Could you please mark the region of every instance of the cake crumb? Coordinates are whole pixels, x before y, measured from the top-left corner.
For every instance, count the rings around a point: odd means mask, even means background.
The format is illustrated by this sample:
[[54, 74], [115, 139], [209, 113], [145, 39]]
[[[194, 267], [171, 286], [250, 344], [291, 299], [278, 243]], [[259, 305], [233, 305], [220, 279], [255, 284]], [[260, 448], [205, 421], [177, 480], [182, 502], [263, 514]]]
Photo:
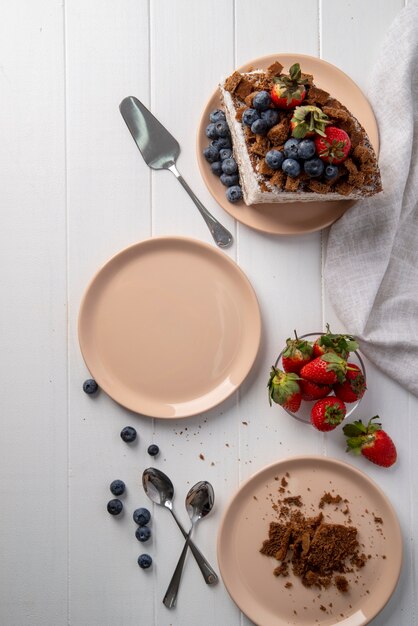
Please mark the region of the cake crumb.
[[205, 458], [203, 454], [201, 453], [200, 452], [199, 457], [201, 460], [205, 460]]
[[344, 593], [348, 591], [349, 587], [349, 585], [348, 581], [346, 577], [341, 575], [337, 575], [335, 578], [335, 584], [338, 590]]

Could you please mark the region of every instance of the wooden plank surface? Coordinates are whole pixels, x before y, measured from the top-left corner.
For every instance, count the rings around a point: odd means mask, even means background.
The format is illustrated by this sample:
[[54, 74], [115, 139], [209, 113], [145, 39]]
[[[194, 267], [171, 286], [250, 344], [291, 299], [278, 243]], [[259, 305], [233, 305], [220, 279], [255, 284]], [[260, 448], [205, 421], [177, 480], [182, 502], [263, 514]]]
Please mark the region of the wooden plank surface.
[[[143, 468], [154, 464], [172, 477], [176, 489], [175, 508], [185, 527], [189, 523], [183, 501], [192, 483], [209, 479], [216, 491], [216, 509], [196, 528], [195, 541], [216, 568], [216, 534], [225, 505], [240, 482], [268, 463], [294, 454], [323, 454], [348, 460], [338, 433], [324, 436], [291, 419], [281, 408], [268, 406], [265, 387], [270, 366], [294, 327], [301, 332], [315, 331], [329, 321], [336, 330], [343, 328], [328, 304], [321, 276], [321, 232], [292, 238], [262, 234], [237, 223], [215, 203], [199, 174], [195, 152], [196, 132], [202, 111], [220, 79], [241, 64], [268, 53], [293, 51], [320, 57], [341, 67], [367, 92], [368, 74], [388, 27], [403, 5], [403, 0], [332, 2], [328, 0], [296, 0], [292, 3], [242, 0], [124, 0], [118, 3], [111, 0], [21, 0], [1, 6], [0, 69], [0, 112], [5, 123], [0, 150], [2, 173], [1, 284], [3, 288], [1, 359], [2, 392], [1, 490], [5, 505], [1, 524], [0, 623], [5, 626], [207, 626], [249, 626], [250, 621], [238, 611], [221, 582], [216, 588], [206, 587], [192, 558], [187, 558], [177, 608], [169, 613], [161, 601], [184, 542], [168, 512], [150, 504], [139, 485]], [[256, 366], [238, 392], [218, 407], [190, 419], [167, 422], [130, 413], [101, 393], [93, 399], [82, 393], [82, 381], [89, 376], [78, 347], [77, 316], [83, 292], [97, 269], [111, 256], [131, 243], [152, 236], [181, 234], [212, 243], [209, 231], [185, 192], [169, 172], [149, 172], [119, 114], [118, 104], [127, 94], [139, 97], [177, 138], [181, 146], [178, 168], [208, 209], [234, 233], [235, 243], [226, 253], [244, 270], [256, 290], [262, 314], [263, 336]], [[417, 482], [409, 479], [418, 472], [414, 447], [418, 401], [367, 362], [369, 391], [362, 404], [365, 415], [377, 411], [396, 432], [401, 461], [389, 473], [352, 459], [386, 491], [399, 513], [405, 544], [405, 564], [398, 589], [384, 611], [372, 622], [378, 626], [413, 626], [416, 622], [416, 578]], [[119, 477], [127, 483], [124, 516], [116, 520], [106, 513], [110, 482]], [[151, 543], [138, 544], [131, 512], [139, 506], [148, 506], [153, 514]], [[140, 442], [129, 447], [119, 437], [122, 426], [136, 426]], [[135, 562], [141, 551], [153, 554], [154, 566], [146, 573]], [[152, 441], [160, 445], [160, 455], [154, 460], [145, 451]]]

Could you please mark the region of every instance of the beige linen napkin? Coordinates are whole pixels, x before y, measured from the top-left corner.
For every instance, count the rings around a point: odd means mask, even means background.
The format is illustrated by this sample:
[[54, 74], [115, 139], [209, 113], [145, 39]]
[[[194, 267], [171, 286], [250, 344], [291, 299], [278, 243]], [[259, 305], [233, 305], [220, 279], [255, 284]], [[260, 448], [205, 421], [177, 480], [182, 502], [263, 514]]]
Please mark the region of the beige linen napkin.
[[402, 10], [388, 32], [372, 77], [370, 99], [378, 122], [381, 145], [379, 159], [384, 191], [374, 197], [357, 202], [342, 218], [331, 227], [325, 247], [325, 286], [330, 300], [338, 316], [348, 331], [359, 339], [360, 348], [372, 362], [418, 397], [418, 5], [412, 4]]

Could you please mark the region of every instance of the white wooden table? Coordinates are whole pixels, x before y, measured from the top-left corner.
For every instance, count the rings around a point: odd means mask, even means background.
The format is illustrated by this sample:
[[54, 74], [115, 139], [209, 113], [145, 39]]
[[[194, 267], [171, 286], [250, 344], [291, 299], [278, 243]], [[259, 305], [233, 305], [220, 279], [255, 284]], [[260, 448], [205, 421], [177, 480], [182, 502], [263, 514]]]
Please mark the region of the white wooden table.
[[[202, 109], [220, 77], [250, 59], [275, 52], [296, 52], [319, 56], [345, 70], [364, 90], [385, 31], [404, 4], [404, 0], [292, 0], [202, 0], [16, 0], [1, 3], [0, 36], [1, 270], [1, 509], [0, 622], [2, 626], [205, 626], [250, 624], [230, 599], [222, 583], [207, 589], [191, 559], [187, 561], [177, 609], [170, 613], [160, 602], [182, 546], [182, 538], [167, 511], [153, 509], [153, 539], [150, 545], [136, 542], [130, 511], [148, 503], [140, 486], [141, 470], [152, 462], [145, 449], [153, 441], [162, 449], [155, 464], [169, 474], [176, 485], [178, 515], [186, 522], [183, 500], [188, 488], [199, 479], [211, 480], [216, 492], [216, 510], [196, 531], [196, 542], [214, 564], [217, 527], [226, 503], [241, 481], [266, 464], [293, 454], [323, 454], [350, 461], [380, 484], [398, 511], [404, 537], [405, 559], [399, 585], [391, 601], [372, 624], [394, 626], [417, 625], [416, 590], [417, 475], [418, 401], [368, 363], [369, 390], [361, 406], [366, 417], [379, 413], [397, 442], [400, 462], [389, 471], [347, 457], [340, 438], [322, 435], [288, 417], [279, 407], [268, 408], [265, 385], [270, 364], [293, 327], [306, 332], [331, 324], [335, 331], [342, 328], [328, 304], [321, 280], [321, 233], [292, 238], [264, 235], [234, 222], [213, 200], [199, 175], [195, 153], [196, 130]], [[82, 392], [82, 381], [89, 376], [78, 348], [76, 323], [80, 299], [89, 279], [103, 262], [129, 244], [156, 234], [186, 235], [211, 243], [210, 233], [185, 193], [169, 172], [152, 172], [145, 166], [119, 114], [118, 103], [125, 95], [138, 95], [176, 136], [182, 146], [179, 168], [204, 203], [234, 234], [235, 244], [227, 253], [243, 268], [258, 293], [264, 329], [259, 360], [239, 392], [211, 412], [187, 420], [161, 422], [127, 412], [103, 394], [93, 399]], [[119, 521], [105, 513], [111, 479], [124, 478], [128, 487], [125, 518]], [[122, 426], [135, 425], [141, 438], [138, 446], [129, 449], [118, 437]], [[154, 566], [148, 573], [140, 570], [135, 560], [142, 550], [154, 556]]]

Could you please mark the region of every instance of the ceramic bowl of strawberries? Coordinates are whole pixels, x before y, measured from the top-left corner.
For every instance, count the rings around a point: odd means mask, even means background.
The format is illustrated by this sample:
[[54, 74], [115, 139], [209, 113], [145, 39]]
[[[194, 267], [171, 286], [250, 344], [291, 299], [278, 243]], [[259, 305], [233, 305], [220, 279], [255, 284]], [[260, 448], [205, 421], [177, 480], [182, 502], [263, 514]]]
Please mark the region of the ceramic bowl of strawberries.
[[334, 429], [356, 410], [366, 390], [366, 375], [364, 363], [358, 350], [358, 344], [353, 336], [346, 334], [333, 334], [328, 325], [325, 333], [310, 333], [292, 338], [288, 338], [284, 347], [271, 370], [268, 385], [270, 406], [274, 403], [281, 405], [286, 412], [297, 420], [307, 423], [322, 431], [329, 431]]

